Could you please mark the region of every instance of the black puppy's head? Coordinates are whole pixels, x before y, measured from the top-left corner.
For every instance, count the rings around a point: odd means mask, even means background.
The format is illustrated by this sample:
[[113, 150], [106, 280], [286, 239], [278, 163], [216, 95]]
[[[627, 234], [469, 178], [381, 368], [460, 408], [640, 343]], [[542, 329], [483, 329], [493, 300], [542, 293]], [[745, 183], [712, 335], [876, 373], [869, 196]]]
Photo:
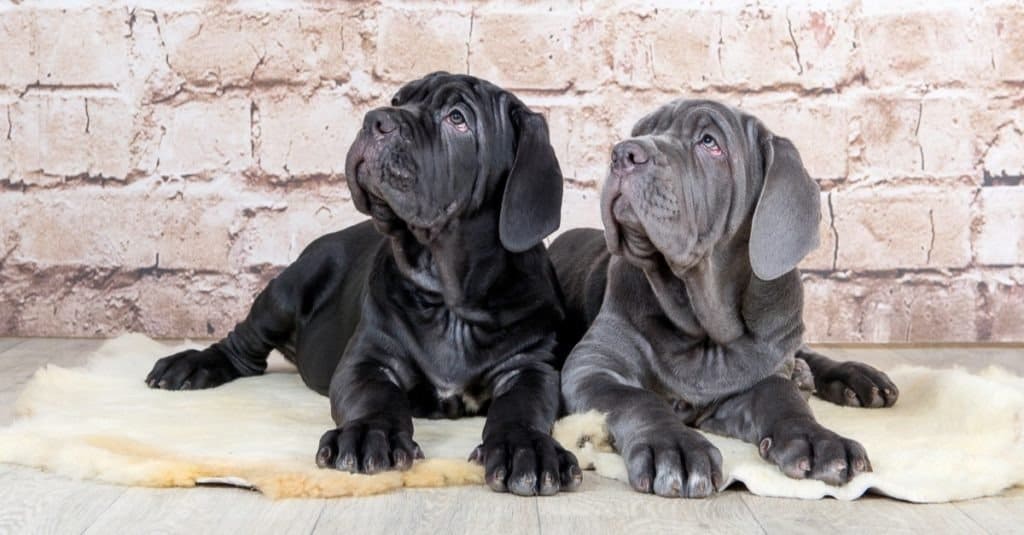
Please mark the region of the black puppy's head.
[[757, 118], [713, 101], [681, 100], [670, 103], [640, 120], [634, 127], [631, 138], [617, 144], [613, 149], [611, 170], [602, 194], [602, 213], [609, 249], [644, 269], [655, 268], [662, 260], [678, 276], [706, 258], [719, 242], [744, 237], [749, 228], [749, 260], [754, 274], [765, 281], [775, 279], [795, 268], [796, 264], [818, 244], [818, 223], [820, 218], [819, 187], [808, 175], [793, 144], [787, 139], [772, 135]]
[[437, 72], [403, 86], [394, 96], [390, 105], [366, 113], [363, 126], [347, 155], [346, 176], [355, 206], [362, 212], [371, 215], [382, 230], [408, 229], [422, 242], [430, 242], [454, 221], [490, 210], [499, 210], [497, 229], [502, 246], [515, 253], [531, 249], [559, 226], [563, 178], [542, 116], [529, 110], [516, 96], [490, 83], [470, 76]]

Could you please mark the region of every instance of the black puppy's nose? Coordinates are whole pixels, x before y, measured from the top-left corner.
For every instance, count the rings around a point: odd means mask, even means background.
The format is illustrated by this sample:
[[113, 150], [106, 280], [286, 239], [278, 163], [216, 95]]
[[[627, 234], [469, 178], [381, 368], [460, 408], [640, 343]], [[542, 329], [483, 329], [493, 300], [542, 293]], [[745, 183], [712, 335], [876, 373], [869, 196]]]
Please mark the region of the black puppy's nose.
[[632, 141], [625, 141], [617, 144], [612, 151], [612, 162], [611, 166], [613, 171], [619, 174], [630, 172], [639, 166], [646, 164], [649, 160], [649, 156], [645, 150], [637, 143]]
[[395, 131], [398, 126], [396, 122], [392, 117], [389, 111], [382, 109], [377, 109], [368, 112], [364, 120], [364, 130], [380, 135], [386, 135]]

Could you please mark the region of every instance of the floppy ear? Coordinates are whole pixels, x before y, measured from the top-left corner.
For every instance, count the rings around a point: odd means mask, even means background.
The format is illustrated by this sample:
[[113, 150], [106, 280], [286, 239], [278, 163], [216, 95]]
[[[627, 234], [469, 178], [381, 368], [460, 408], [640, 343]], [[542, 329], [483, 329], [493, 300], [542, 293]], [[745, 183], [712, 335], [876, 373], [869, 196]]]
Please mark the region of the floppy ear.
[[819, 245], [820, 197], [819, 187], [808, 175], [794, 145], [787, 139], [769, 135], [768, 139], [761, 143], [765, 171], [762, 189], [753, 217], [749, 245], [749, 255], [754, 274], [761, 280], [773, 280], [793, 270], [802, 259]]
[[513, 111], [511, 119], [516, 132], [517, 144], [515, 159], [506, 181], [499, 219], [499, 238], [505, 249], [514, 252], [523, 252], [535, 246], [559, 227], [562, 197], [563, 177], [553, 148], [550, 144], [547, 125], [542, 116], [524, 109]]

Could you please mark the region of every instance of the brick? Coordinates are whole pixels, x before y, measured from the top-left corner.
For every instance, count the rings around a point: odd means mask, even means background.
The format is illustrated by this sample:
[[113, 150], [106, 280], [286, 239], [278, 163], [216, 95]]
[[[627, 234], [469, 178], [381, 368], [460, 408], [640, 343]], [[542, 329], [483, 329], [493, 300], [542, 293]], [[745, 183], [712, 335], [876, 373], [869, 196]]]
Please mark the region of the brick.
[[605, 27], [599, 20], [569, 11], [553, 11], [521, 12], [483, 10], [476, 12], [470, 44], [469, 72], [510, 89], [564, 90], [570, 87], [585, 89], [597, 87], [609, 75], [609, 65], [602, 44], [605, 39]]
[[[977, 317], [978, 313], [976, 284], [970, 280], [958, 279], [950, 280], [946, 279], [934, 283], [927, 281], [906, 281], [901, 284], [900, 289], [902, 294], [895, 304], [907, 307], [908, 324], [904, 340], [908, 342], [926, 342], [969, 341], [977, 339]], [[898, 341], [899, 337], [891, 336], [890, 341]], [[866, 318], [867, 325], [871, 327], [872, 321]]]
[[88, 139], [87, 144], [89, 152], [86, 162], [89, 162], [88, 173], [124, 179], [130, 168], [130, 159], [129, 146], [134, 129], [133, 114], [134, 110], [133, 105], [120, 97], [98, 98], [89, 97], [83, 100], [88, 112]]
[[919, 176], [924, 173], [922, 151], [918, 136], [918, 127], [923, 111], [923, 104], [918, 100], [903, 98], [893, 98], [881, 96], [868, 96], [855, 104], [850, 126], [851, 151], [850, 173], [854, 179], [889, 177], [894, 175]]
[[158, 254], [161, 268], [223, 270], [228, 267], [229, 229], [239, 212], [233, 204], [183, 195], [178, 201], [156, 196], [134, 194], [129, 191], [108, 192], [92, 187], [64, 192], [58, 191], [28, 195], [0, 196], [0, 205], [9, 217], [0, 226], [0, 235], [14, 234], [18, 246], [8, 261], [16, 263], [30, 263], [42, 266], [60, 266], [77, 265], [134, 269], [156, 266]]
[[717, 56], [719, 35], [720, 17], [708, 10], [697, 10], [662, 8], [655, 10], [615, 14], [613, 24], [613, 69], [616, 81], [623, 86], [639, 88], [658, 87], [676, 91], [684, 88], [703, 89], [711, 85], [723, 83], [723, 74]]
[[[3, 273], [5, 284], [0, 293], [0, 325], [6, 332], [16, 332], [26, 336], [52, 336], [54, 332], [68, 336], [111, 337], [129, 331], [144, 332], [157, 337], [179, 337], [210, 338], [222, 336], [245, 316], [254, 296], [278, 270], [271, 269], [237, 275], [208, 273], [167, 272], [74, 266], [41, 269], [34, 266], [8, 266]], [[16, 309], [17, 315], [6, 313]]]
[[880, 190], [833, 192], [832, 199], [835, 225], [839, 239], [837, 268], [843, 270], [878, 270], [912, 268], [957, 268], [967, 266], [971, 261], [970, 238], [971, 213], [970, 206], [972, 191], [968, 189], [925, 189], [908, 187], [890, 191]]
[[337, 231], [367, 218], [352, 207], [341, 179], [328, 184], [321, 192], [315, 188], [301, 189], [288, 193], [239, 190], [236, 180], [222, 179], [192, 187], [189, 183], [177, 191], [156, 189], [142, 193], [125, 189], [108, 190], [90, 187], [66, 191], [54, 190], [27, 195], [15, 194], [0, 195], [0, 212], [9, 215], [0, 221], [0, 259], [13, 249], [8, 261], [13, 264], [30, 264], [40, 266], [88, 266], [100, 268], [191, 270], [237, 273], [251, 271], [254, 266], [268, 265], [281, 266], [291, 263], [308, 244], [321, 235]]
[[174, 12], [164, 14], [163, 34], [171, 67], [191, 83], [199, 85], [246, 86], [256, 82], [289, 82], [304, 83], [321, 79], [347, 79], [348, 67], [345, 62], [345, 44], [358, 36], [345, 37], [345, 13], [313, 11], [251, 11], [225, 11], [214, 16], [204, 12]]
[[920, 127], [918, 131], [918, 137], [923, 155], [923, 169], [926, 174], [937, 176], [961, 176], [975, 173], [979, 153], [976, 144], [976, 128], [973, 122], [972, 110], [979, 108], [984, 99], [954, 98], [927, 98], [922, 101]]
[[1024, 339], [1024, 322], [1020, 321], [1024, 314], [1024, 274], [1019, 268], [1004, 274], [983, 276], [982, 280], [979, 284], [979, 290], [984, 296], [984, 307], [979, 313], [984, 320], [978, 336], [978, 341], [1007, 342], [1018, 342]]
[[157, 337], [173, 337], [220, 338], [226, 335], [237, 323], [245, 318], [255, 297], [281, 269], [268, 268], [254, 273], [208, 274], [173, 274], [156, 277], [145, 277], [130, 287], [131, 291], [139, 296], [132, 302], [137, 313], [139, 327], [132, 329], [151, 333]]
[[896, 175], [953, 177], [975, 174], [980, 151], [976, 141], [981, 127], [976, 121], [984, 99], [967, 96], [947, 96], [939, 95], [918, 100], [884, 95], [868, 95], [856, 105], [856, 119], [852, 128], [856, 146], [853, 173], [859, 177], [882, 177]]
[[558, 158], [564, 177], [582, 183], [600, 185], [608, 171], [611, 148], [618, 140], [618, 134], [607, 111], [599, 104], [578, 106], [565, 105], [550, 107], [546, 109], [534, 107], [535, 111], [541, 112], [546, 116], [549, 128], [550, 140]]
[[133, 126], [130, 105], [119, 97], [92, 97], [52, 94], [26, 95], [10, 105], [11, 126], [10, 137], [15, 168], [21, 173], [39, 173], [57, 176], [74, 176], [83, 174], [121, 179], [127, 175], [130, 165], [129, 142]]
[[863, 17], [859, 22], [860, 47], [859, 52], [868, 82], [872, 87], [938, 85], [954, 83], [974, 84], [993, 77], [991, 44], [996, 37], [993, 30], [981, 21], [981, 5], [973, 3], [946, 3], [928, 9], [924, 3], [909, 7], [889, 2], [880, 2], [876, 5], [865, 4]]
[[251, 164], [250, 100], [241, 98], [226, 98], [207, 101], [192, 101], [176, 106], [162, 106], [155, 109], [157, 123], [163, 134], [158, 150], [159, 158], [158, 172], [167, 175], [183, 175], [219, 171], [241, 171]]
[[24, 9], [0, 9], [0, 43], [4, 43], [0, 48], [0, 86], [7, 86], [17, 88], [22, 88], [38, 80], [38, 68], [35, 58], [35, 21], [31, 11]]
[[1024, 191], [1017, 188], [999, 187], [982, 188], [980, 195], [980, 205], [981, 221], [975, 241], [976, 257], [978, 262], [984, 265], [1024, 265]]
[[811, 343], [829, 342], [838, 339], [850, 342], [864, 342], [865, 338], [858, 323], [859, 315], [857, 299], [863, 295], [863, 291], [853, 292], [860, 288], [849, 288], [847, 281], [838, 281], [804, 273], [802, 277], [804, 298], [803, 320], [805, 325], [804, 341]]
[[854, 47], [854, 26], [849, 17], [849, 8], [825, 11], [794, 9], [787, 12], [770, 12], [758, 7], [748, 7], [739, 10], [725, 9], [647, 8], [617, 15], [615, 23], [615, 73], [619, 83], [632, 87], [656, 87], [671, 91], [687, 88], [702, 90], [718, 85], [736, 86], [753, 89], [789, 83], [803, 87], [835, 87], [849, 77], [850, 54]]
[[742, 108], [760, 118], [767, 128], [777, 135], [788, 138], [795, 144], [811, 177], [832, 179], [845, 178], [848, 174], [848, 136], [849, 124], [846, 106], [839, 97], [827, 97], [818, 99], [782, 97], [747, 99], [743, 101]]
[[851, 53], [854, 49], [855, 26], [849, 17], [849, 8], [812, 11], [792, 9], [787, 11], [748, 7], [737, 13], [728, 13], [720, 17], [720, 32], [717, 41], [721, 41], [719, 55], [721, 73], [728, 84], [754, 88], [785, 84], [794, 84], [804, 87], [835, 87], [848, 77]]
[[259, 165], [264, 170], [279, 176], [326, 175], [340, 175], [344, 173], [345, 159], [348, 149], [361, 126], [365, 110], [357, 111], [343, 92], [320, 92], [307, 99], [297, 95], [288, 95], [282, 98], [262, 98], [257, 100], [260, 136]]
[[861, 342], [876, 343], [899, 342], [946, 342], [976, 340], [976, 306], [977, 294], [975, 282], [963, 279], [948, 280], [936, 277], [898, 278], [855, 277], [847, 281], [805, 276], [804, 284], [805, 302], [804, 318], [807, 329], [804, 339], [809, 342]]
[[129, 41], [130, 75], [126, 83], [118, 89], [124, 92], [136, 96], [140, 105], [147, 108], [154, 102], [166, 101], [181, 93], [185, 80], [173, 72], [167, 61], [167, 50], [164, 42], [161, 18], [156, 11], [142, 7], [135, 7], [130, 9], [131, 35]]
[[993, 49], [991, 60], [995, 71], [995, 77], [1000, 80], [1017, 82], [1024, 81], [1024, 6], [1018, 3], [1014, 4], [1009, 3], [1000, 5], [988, 5], [986, 12], [986, 25], [994, 29], [995, 37], [990, 43]]
[[47, 85], [118, 85], [127, 73], [127, 54], [128, 18], [125, 10], [107, 10], [91, 9], [79, 10], [57, 9], [35, 10], [36, 22], [36, 58], [38, 62], [38, 81]]
[[984, 174], [991, 177], [1019, 177], [1024, 176], [1024, 153], [1021, 149], [1024, 145], [1024, 115], [1017, 124], [1006, 124], [998, 128], [993, 128], [994, 132], [983, 132], [994, 136], [990, 143], [981, 148], [982, 156], [982, 163]]
[[414, 77], [440, 70], [451, 72], [467, 72], [468, 44], [472, 22], [469, 14], [455, 11], [428, 9], [386, 9], [380, 16], [377, 36], [376, 73], [386, 79], [403, 83]]
[[[367, 219], [364, 215], [355, 210], [348, 200], [342, 201], [309, 195], [288, 195], [284, 200], [268, 199], [269, 204], [262, 205], [262, 209], [252, 209], [254, 203], [247, 203], [240, 218], [236, 218], [232, 232], [233, 237], [230, 253], [231, 270], [239, 272], [259, 265], [285, 266], [295, 261], [303, 250], [313, 241], [320, 236], [337, 231]], [[339, 189], [343, 188], [340, 181], [336, 185]]]
[[243, 15], [235, 14], [211, 19], [198, 12], [164, 14], [163, 33], [167, 49], [167, 61], [175, 71], [190, 82], [200, 84], [241, 85], [250, 83], [250, 78], [259, 63], [262, 52], [254, 42], [256, 37], [241, 29]]

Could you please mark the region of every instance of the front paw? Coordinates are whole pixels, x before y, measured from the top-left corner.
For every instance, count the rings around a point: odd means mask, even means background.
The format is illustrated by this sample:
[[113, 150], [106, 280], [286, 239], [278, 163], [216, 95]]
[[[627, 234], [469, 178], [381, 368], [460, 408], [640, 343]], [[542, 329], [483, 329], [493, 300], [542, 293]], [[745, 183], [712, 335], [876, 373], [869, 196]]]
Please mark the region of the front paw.
[[885, 373], [861, 362], [850, 361], [840, 363], [817, 373], [814, 378], [816, 392], [818, 396], [828, 401], [839, 405], [871, 408], [890, 407], [897, 401], [899, 393], [898, 389]]
[[491, 433], [470, 455], [470, 459], [485, 466], [485, 481], [491, 489], [500, 492], [507, 491], [520, 496], [553, 495], [560, 491], [571, 491], [578, 488], [582, 480], [582, 472], [574, 455], [563, 448], [549, 435], [524, 426], [511, 426]]
[[146, 378], [146, 383], [149, 387], [170, 390], [182, 390], [212, 388], [242, 376], [224, 354], [211, 348], [202, 350], [186, 350], [158, 360]]
[[346, 423], [341, 427], [326, 432], [320, 440], [315, 463], [321, 468], [333, 468], [354, 473], [372, 474], [392, 469], [405, 470], [411, 467], [414, 460], [424, 458], [421, 448], [412, 438], [411, 426], [402, 426], [386, 418], [363, 418]]
[[661, 429], [647, 433], [633, 440], [624, 452], [630, 484], [636, 491], [667, 497], [705, 498], [721, 487], [723, 482], [722, 471], [722, 459], [720, 451], [705, 438], [695, 431], [680, 424], [670, 429]]
[[787, 476], [797, 479], [811, 478], [836, 486], [844, 484], [860, 474], [872, 470], [866, 451], [858, 442], [844, 438], [829, 430], [812, 420], [800, 419], [779, 422], [773, 431], [761, 439], [759, 446], [760, 455], [778, 466]]

